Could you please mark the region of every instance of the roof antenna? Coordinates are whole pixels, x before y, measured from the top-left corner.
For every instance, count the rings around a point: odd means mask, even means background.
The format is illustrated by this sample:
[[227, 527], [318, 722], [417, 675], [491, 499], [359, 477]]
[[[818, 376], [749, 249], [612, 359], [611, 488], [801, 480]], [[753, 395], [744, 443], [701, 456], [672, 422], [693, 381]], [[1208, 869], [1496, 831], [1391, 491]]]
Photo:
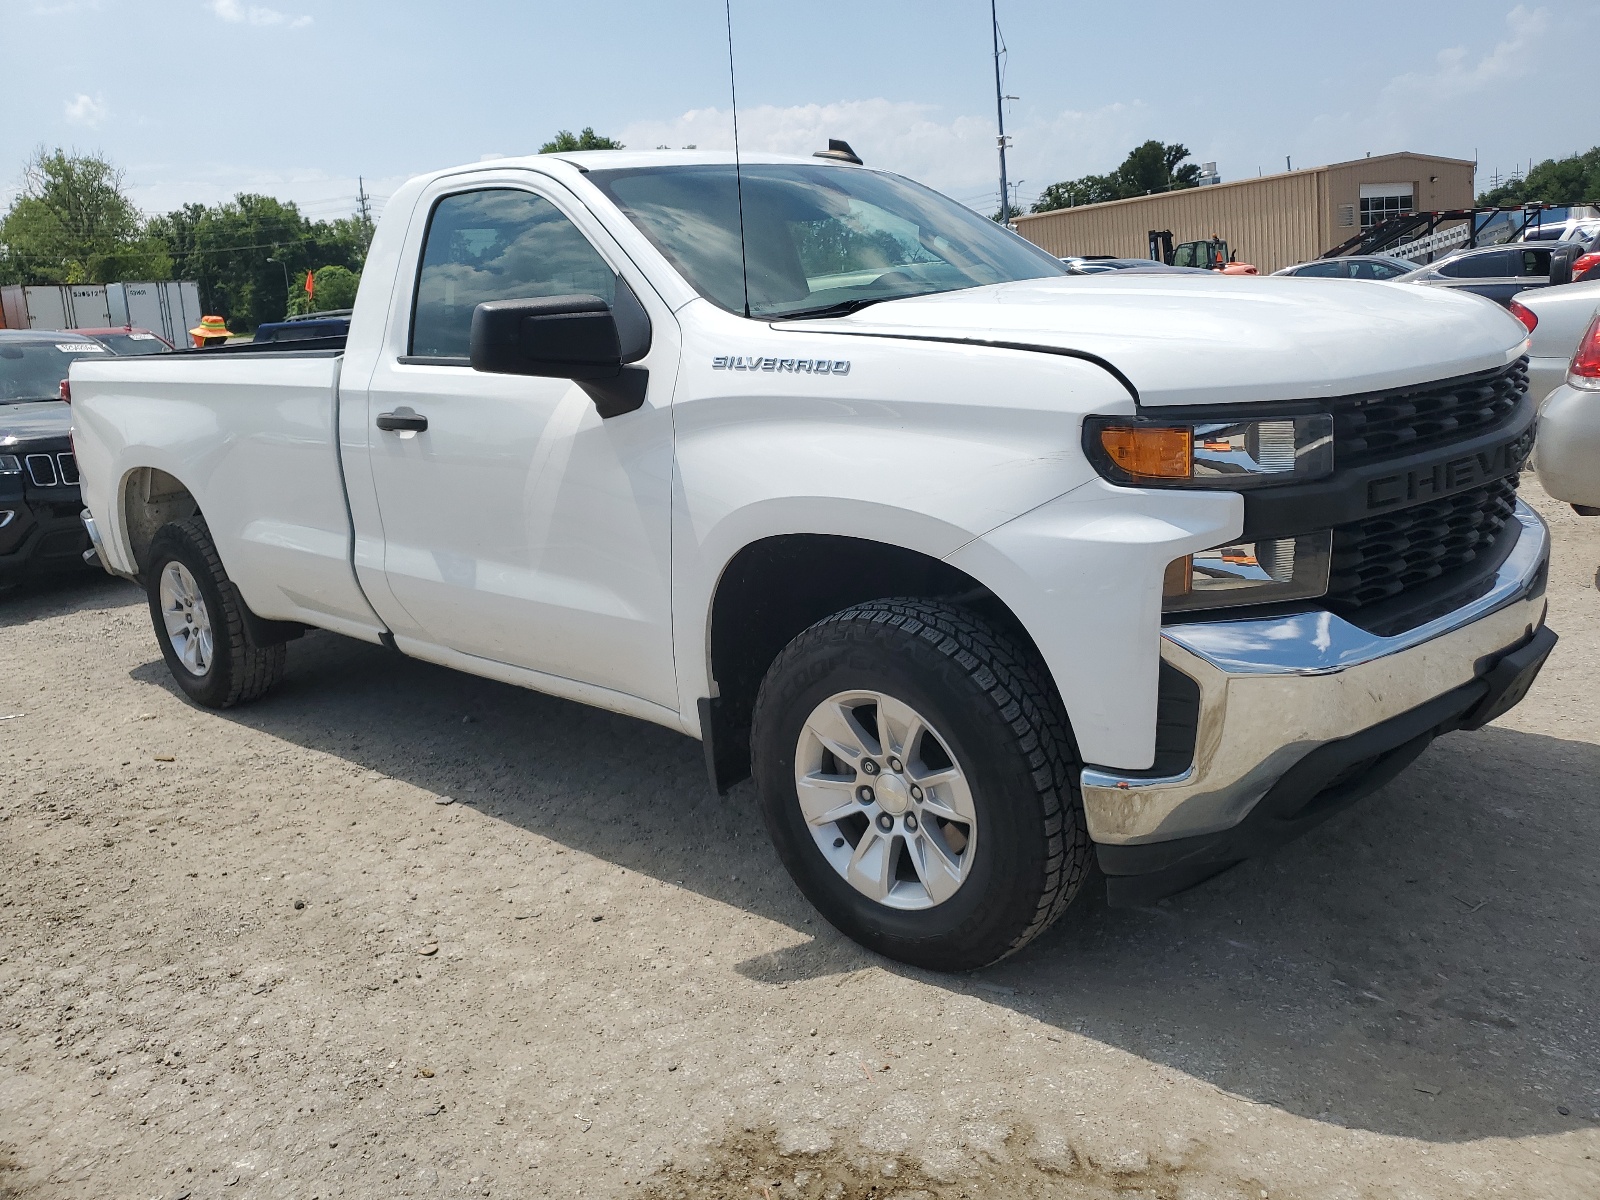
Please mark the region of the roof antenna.
[[737, 99], [731, 14], [731, 0], [725, 0], [725, 16], [727, 29], [731, 100], [732, 104], [737, 197], [739, 221], [741, 264], [743, 291], [744, 316], [748, 319], [751, 315], [749, 293], [745, 227], [742, 193], [742, 169], [740, 155], [737, 110]]

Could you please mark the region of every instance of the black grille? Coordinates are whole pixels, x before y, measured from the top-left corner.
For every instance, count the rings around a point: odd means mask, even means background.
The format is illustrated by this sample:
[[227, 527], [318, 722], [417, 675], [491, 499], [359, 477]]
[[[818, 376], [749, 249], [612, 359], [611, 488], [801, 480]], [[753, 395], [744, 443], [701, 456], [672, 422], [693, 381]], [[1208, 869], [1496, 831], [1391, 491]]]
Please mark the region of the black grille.
[[1356, 609], [1372, 605], [1468, 565], [1491, 546], [1514, 514], [1517, 476], [1510, 476], [1456, 495], [1334, 528], [1328, 600], [1337, 607]]
[[27, 455], [24, 460], [30, 477], [36, 488], [47, 488], [61, 486], [76, 486], [79, 482], [79, 474], [74, 455], [70, 452], [52, 454], [44, 453]]
[[1509, 418], [1528, 389], [1528, 366], [1525, 358], [1505, 369], [1407, 389], [1398, 389], [1334, 404], [1335, 463], [1340, 468], [1403, 455], [1431, 446], [1460, 440], [1493, 427]]

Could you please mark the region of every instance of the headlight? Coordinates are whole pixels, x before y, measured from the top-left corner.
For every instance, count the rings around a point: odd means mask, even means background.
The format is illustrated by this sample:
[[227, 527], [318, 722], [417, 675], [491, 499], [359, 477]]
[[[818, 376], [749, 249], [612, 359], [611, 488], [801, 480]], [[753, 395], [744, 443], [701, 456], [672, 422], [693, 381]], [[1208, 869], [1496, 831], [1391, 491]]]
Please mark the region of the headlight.
[[21, 463], [18, 456], [9, 454], [0, 454], [0, 475], [21, 474]]
[[1332, 416], [1325, 413], [1288, 418], [1227, 421], [1208, 420], [1164, 421], [1093, 417], [1085, 420], [1084, 448], [1099, 473], [1111, 482], [1133, 486], [1207, 487], [1234, 490], [1324, 478], [1333, 471]]
[[1314, 598], [1327, 592], [1331, 555], [1331, 530], [1313, 534], [1221, 546], [1173, 561], [1166, 571], [1163, 589], [1163, 612], [1186, 611], [1250, 604], [1255, 605]]

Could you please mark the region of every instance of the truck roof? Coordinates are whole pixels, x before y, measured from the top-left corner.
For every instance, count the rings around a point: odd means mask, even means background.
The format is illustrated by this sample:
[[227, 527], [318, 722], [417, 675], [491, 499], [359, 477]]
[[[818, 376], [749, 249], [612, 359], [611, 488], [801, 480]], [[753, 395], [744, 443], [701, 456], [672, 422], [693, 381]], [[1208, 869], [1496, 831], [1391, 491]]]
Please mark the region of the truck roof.
[[[672, 165], [733, 165], [736, 157], [732, 151], [685, 149], [681, 150], [618, 151], [612, 150], [569, 152], [509, 157], [455, 167], [439, 174], [452, 174], [470, 167], [513, 166], [536, 167], [554, 160], [570, 164], [583, 171], [599, 169], [630, 169], [649, 166]], [[838, 160], [764, 152], [741, 152], [737, 160], [743, 165], [768, 164], [804, 164], [852, 169], [862, 169]]]

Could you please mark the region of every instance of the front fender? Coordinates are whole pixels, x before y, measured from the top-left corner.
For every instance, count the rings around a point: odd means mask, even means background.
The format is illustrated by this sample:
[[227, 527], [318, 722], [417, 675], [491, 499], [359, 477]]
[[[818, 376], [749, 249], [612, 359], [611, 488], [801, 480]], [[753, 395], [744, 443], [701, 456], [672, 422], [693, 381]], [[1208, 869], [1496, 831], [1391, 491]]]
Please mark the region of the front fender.
[[1033, 637], [1061, 693], [1083, 760], [1126, 770], [1146, 769], [1154, 763], [1160, 648], [1162, 577], [1174, 558], [1228, 541], [1243, 529], [1243, 498], [1237, 493], [1121, 488], [1096, 479], [985, 534], [946, 556], [945, 561], [981, 582], [1007, 605]]
[[1080, 447], [1083, 414], [1132, 412], [1132, 399], [1112, 374], [1081, 360], [1003, 349], [792, 334], [771, 338], [786, 353], [817, 359], [854, 355], [848, 375], [815, 378], [774, 370], [729, 371], [712, 365], [728, 343], [687, 322], [689, 334], [674, 415], [676, 449], [673, 512], [674, 635], [684, 727], [698, 734], [697, 701], [712, 694], [709, 626], [714, 594], [728, 564], [747, 546], [769, 538], [800, 534], [834, 535], [887, 544], [938, 559], [1095, 476]]

